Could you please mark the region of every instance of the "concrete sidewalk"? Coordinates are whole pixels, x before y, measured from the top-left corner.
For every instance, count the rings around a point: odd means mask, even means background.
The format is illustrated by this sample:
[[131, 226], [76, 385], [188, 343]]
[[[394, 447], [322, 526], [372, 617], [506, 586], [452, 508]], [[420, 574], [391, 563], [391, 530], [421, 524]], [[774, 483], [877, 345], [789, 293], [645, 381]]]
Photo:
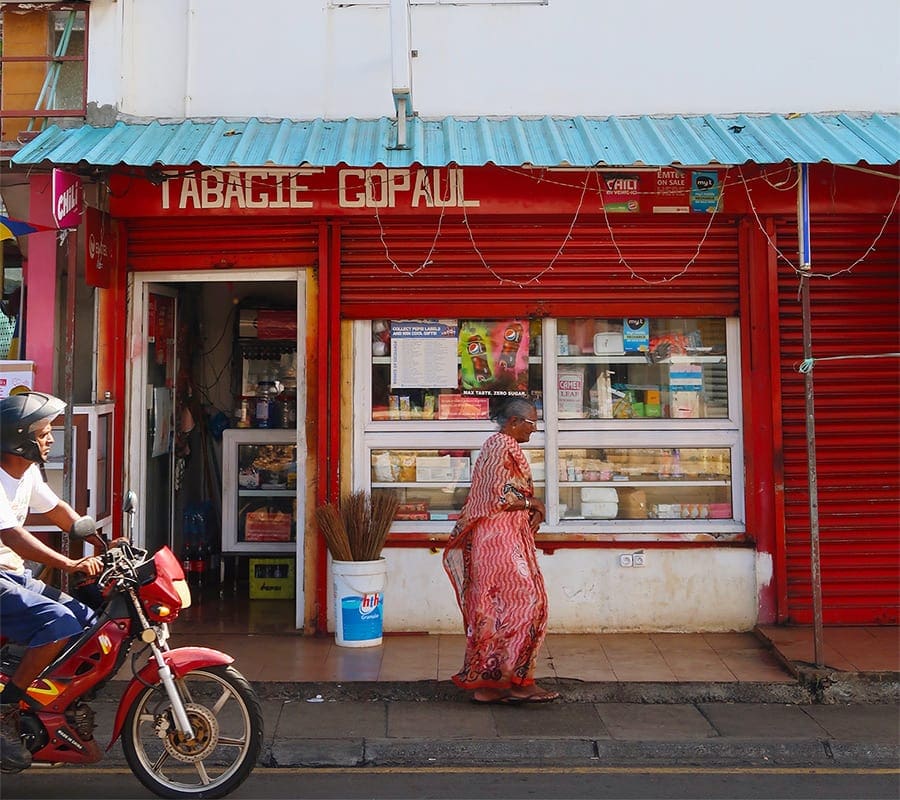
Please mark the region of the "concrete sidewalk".
[[419, 702], [407, 700], [348, 700], [323, 696], [264, 701], [267, 727], [265, 764], [278, 767], [317, 766], [404, 765], [409, 766], [534, 764], [677, 765], [755, 765], [900, 767], [898, 740], [898, 705], [807, 705], [759, 703], [679, 703], [563, 702], [536, 704], [478, 706], [463, 699]]
[[[475, 705], [455, 687], [436, 685], [433, 693], [404, 684], [294, 685], [290, 691], [259, 684], [266, 733], [260, 765], [274, 767], [433, 766], [493, 766], [515, 764], [602, 764], [608, 766], [661, 765], [900, 767], [900, 707], [896, 704], [813, 704], [788, 701], [764, 702], [733, 702], [725, 700], [662, 702], [597, 701], [604, 692], [588, 685], [576, 693], [561, 684], [562, 700], [549, 704]], [[97, 735], [103, 747], [112, 728], [117, 692], [91, 703], [97, 713]], [[125, 764], [120, 742], [104, 758], [105, 767]]]

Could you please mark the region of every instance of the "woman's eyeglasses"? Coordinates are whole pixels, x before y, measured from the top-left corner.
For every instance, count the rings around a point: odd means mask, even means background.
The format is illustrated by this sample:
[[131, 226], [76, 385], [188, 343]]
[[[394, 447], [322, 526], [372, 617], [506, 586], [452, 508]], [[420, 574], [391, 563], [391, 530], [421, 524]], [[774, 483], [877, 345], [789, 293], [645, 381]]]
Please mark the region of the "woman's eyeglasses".
[[532, 429], [536, 429], [537, 425], [537, 422], [528, 418], [522, 418], [522, 421], [530, 425]]

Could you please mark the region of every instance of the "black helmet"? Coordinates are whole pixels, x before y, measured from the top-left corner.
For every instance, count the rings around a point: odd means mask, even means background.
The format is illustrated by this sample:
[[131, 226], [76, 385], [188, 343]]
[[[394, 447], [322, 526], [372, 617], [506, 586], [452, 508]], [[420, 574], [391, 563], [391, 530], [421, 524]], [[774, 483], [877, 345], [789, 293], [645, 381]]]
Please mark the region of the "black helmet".
[[0, 401], [0, 451], [17, 455], [36, 463], [43, 461], [34, 433], [60, 414], [66, 406], [65, 402], [53, 396], [38, 392], [27, 392], [10, 396]]

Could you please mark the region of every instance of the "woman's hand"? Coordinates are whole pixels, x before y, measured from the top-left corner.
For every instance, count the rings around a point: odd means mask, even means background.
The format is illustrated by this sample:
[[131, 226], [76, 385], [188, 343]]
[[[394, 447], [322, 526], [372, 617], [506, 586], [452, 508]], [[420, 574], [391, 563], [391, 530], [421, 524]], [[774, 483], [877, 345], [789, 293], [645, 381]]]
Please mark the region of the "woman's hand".
[[529, 522], [532, 532], [536, 533], [540, 525], [545, 520], [546, 514], [545, 504], [540, 500], [536, 498], [530, 498], [529, 509]]

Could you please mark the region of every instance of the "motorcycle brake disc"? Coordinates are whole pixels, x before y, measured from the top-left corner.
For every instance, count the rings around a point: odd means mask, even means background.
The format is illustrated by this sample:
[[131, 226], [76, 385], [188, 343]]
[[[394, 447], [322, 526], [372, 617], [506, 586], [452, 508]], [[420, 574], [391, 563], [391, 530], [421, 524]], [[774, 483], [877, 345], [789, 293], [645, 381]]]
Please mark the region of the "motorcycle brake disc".
[[172, 722], [169, 712], [157, 720], [156, 728], [162, 739], [165, 749], [173, 758], [186, 763], [195, 763], [208, 757], [217, 745], [219, 737], [219, 724], [213, 712], [204, 706], [198, 704], [190, 703], [185, 705], [185, 710], [195, 736], [190, 739], [183, 737]]

